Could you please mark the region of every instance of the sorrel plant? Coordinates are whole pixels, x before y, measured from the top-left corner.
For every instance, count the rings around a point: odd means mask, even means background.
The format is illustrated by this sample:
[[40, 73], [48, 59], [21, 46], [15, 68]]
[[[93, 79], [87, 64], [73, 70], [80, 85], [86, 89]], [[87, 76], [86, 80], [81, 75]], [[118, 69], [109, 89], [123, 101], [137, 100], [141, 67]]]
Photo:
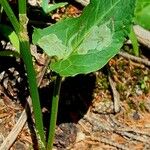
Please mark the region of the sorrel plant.
[[101, 68], [114, 56], [118, 53], [120, 49], [124, 42], [125, 38], [128, 34], [130, 30], [132, 22], [132, 18], [134, 13], [135, 4], [135, 0], [91, 0], [90, 4], [84, 9], [81, 16], [77, 18], [70, 18], [62, 20], [55, 24], [44, 29], [35, 29], [33, 35], [33, 43], [37, 45], [43, 49], [52, 60], [50, 64], [51, 70], [57, 73], [55, 82], [53, 95], [49, 129], [48, 139], [47, 140], [44, 133], [42, 115], [41, 111], [38, 91], [37, 87], [35, 71], [34, 71], [32, 59], [30, 51], [30, 45], [27, 30], [27, 25], [28, 19], [26, 15], [26, 0], [18, 0], [19, 12], [19, 21], [15, 16], [7, 1], [8, 0], [1, 0], [0, 3], [4, 9], [9, 19], [13, 26], [19, 42], [19, 48], [21, 57], [24, 62], [28, 78], [29, 87], [30, 93], [32, 99], [33, 109], [37, 134], [43, 146], [43, 149], [50, 150], [52, 149], [54, 139], [58, 108], [59, 96], [62, 79], [64, 77], [74, 76], [78, 74], [85, 74], [96, 71]]

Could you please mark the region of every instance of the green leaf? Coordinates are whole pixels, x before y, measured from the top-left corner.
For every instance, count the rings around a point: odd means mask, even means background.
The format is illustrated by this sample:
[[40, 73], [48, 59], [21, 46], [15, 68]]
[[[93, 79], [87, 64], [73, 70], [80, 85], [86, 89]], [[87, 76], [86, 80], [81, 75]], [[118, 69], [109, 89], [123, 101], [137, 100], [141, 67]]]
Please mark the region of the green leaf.
[[112, 40], [112, 34], [110, 28], [108, 28], [106, 24], [104, 24], [99, 26], [93, 26], [90, 31], [87, 35], [83, 40], [81, 44], [78, 46], [77, 51], [78, 54], [84, 54], [88, 53], [88, 51], [92, 50], [97, 51], [95, 50], [100, 51], [104, 48], [107, 47], [111, 44]]
[[67, 2], [52, 4], [48, 4], [48, 1], [46, 0], [42, 0], [42, 7], [45, 13], [48, 13], [52, 11], [57, 9], [58, 8], [63, 7], [68, 4]]
[[[58, 73], [62, 76], [73, 76], [79, 74], [84, 74], [92, 72], [97, 70], [101, 68], [116, 54], [117, 54], [123, 43], [126, 33], [128, 33], [134, 12], [135, 0], [91, 0], [90, 4], [84, 9], [82, 15], [78, 18], [74, 18], [63, 20], [51, 26], [44, 29], [35, 29], [33, 36], [33, 42], [41, 47], [50, 56], [57, 56], [57, 61], [51, 63], [50, 66], [52, 70]], [[53, 44], [52, 46], [52, 42], [45, 42], [44, 44], [49, 48], [50, 54], [46, 50], [41, 42], [41, 38], [45, 38], [45, 41], [50, 39], [50, 35], [54, 37], [55, 34], [55, 40], [52, 41], [60, 44]], [[54, 49], [49, 47], [55, 47]], [[56, 50], [56, 45], [58, 46]]]
[[135, 12], [135, 23], [139, 24], [140, 25], [149, 30], [150, 30], [150, 1], [148, 0], [137, 0]]
[[5, 37], [10, 40], [10, 41], [18, 53], [20, 53], [19, 46], [19, 41], [18, 37], [11, 27], [10, 27], [6, 25], [0, 24], [0, 33]]
[[38, 46], [39, 44], [41, 48], [45, 50], [46, 53], [50, 56], [56, 56], [59, 58], [57, 59], [62, 59], [64, 56], [65, 54], [65, 50], [66, 52], [67, 48], [66, 46], [62, 44], [62, 41], [58, 39], [58, 37], [54, 34], [49, 34], [49, 35], [42, 37], [38, 42]]

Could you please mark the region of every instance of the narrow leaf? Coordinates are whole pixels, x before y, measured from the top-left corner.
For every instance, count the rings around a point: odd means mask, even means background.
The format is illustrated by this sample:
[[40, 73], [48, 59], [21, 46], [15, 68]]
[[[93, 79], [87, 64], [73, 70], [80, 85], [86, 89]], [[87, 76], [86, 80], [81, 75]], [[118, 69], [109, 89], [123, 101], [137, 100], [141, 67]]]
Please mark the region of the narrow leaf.
[[13, 30], [12, 28], [6, 25], [0, 24], [0, 32], [5, 38], [9, 39], [12, 44], [18, 53], [20, 53], [19, 46], [19, 40], [17, 35]]

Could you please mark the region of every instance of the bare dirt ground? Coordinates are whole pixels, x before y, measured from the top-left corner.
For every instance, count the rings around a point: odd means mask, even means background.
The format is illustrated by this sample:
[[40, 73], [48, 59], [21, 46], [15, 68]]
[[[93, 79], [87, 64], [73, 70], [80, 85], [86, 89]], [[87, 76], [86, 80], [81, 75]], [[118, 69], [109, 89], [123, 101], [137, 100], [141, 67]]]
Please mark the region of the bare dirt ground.
[[[150, 149], [150, 71], [149, 66], [122, 56], [119, 54], [110, 60], [108, 64], [102, 69], [96, 72], [86, 75], [80, 75], [73, 78], [66, 78], [62, 84], [58, 118], [54, 145], [54, 149], [59, 150], [64, 150], [68, 149], [73, 150], [115, 150], [119, 149], [126, 150], [146, 150]], [[20, 59], [1, 57], [0, 62], [0, 143], [1, 145], [19, 119], [21, 114], [24, 109], [28, 95], [27, 83], [23, 64]], [[41, 72], [45, 72], [44, 76], [39, 87], [40, 94], [45, 127], [46, 132], [47, 128], [49, 114], [51, 93], [53, 89], [53, 74], [49, 69], [46, 71], [42, 69], [46, 62], [46, 56], [40, 52], [34, 51], [32, 47], [34, 61], [37, 74], [41, 74]], [[11, 150], [22, 150], [37, 149], [32, 119], [30, 117], [10, 149]], [[52, 19], [58, 20], [63, 17], [70, 16], [76, 17], [81, 13], [82, 7], [78, 7], [75, 5], [70, 5], [66, 8], [59, 9], [52, 15]], [[145, 47], [141, 46], [141, 53], [140, 57], [149, 62], [150, 51]], [[130, 54], [132, 52], [132, 48], [130, 44], [125, 44], [121, 50]]]

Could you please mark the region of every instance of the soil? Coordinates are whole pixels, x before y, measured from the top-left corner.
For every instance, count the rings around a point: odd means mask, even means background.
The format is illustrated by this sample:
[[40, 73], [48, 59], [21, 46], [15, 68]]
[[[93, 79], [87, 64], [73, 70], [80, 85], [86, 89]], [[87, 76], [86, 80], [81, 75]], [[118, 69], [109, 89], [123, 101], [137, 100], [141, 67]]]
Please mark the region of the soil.
[[[65, 78], [62, 84], [60, 99], [58, 116], [54, 146], [54, 150], [103, 150], [115, 150], [120, 149], [127, 150], [131, 149], [136, 150], [146, 150], [150, 149], [150, 71], [149, 67], [141, 63], [130, 60], [119, 55], [114, 56], [104, 68], [96, 72], [85, 75], [80, 75], [73, 77]], [[12, 57], [1, 57], [0, 62], [0, 145], [4, 141], [18, 120], [25, 107], [26, 101], [29, 94], [27, 86], [27, 81], [23, 63], [20, 59]], [[45, 131], [47, 131], [52, 93], [53, 89], [53, 77], [56, 75], [48, 69], [47, 69], [40, 85], [39, 90], [44, 121]], [[22, 150], [37, 149], [34, 127], [34, 121], [29, 117], [27, 122], [18, 136], [15, 142], [9, 150]], [[73, 3], [64, 8], [59, 9], [53, 13], [47, 23], [55, 22], [63, 17], [71, 16], [75, 17], [79, 16], [82, 10], [82, 7], [75, 3]], [[37, 74], [40, 73], [45, 62], [46, 56], [38, 49], [32, 45], [32, 51], [35, 67]], [[140, 57], [149, 60], [149, 56], [150, 51], [145, 48], [146, 47], [140, 46], [141, 52]], [[132, 54], [132, 48], [130, 44], [126, 44], [122, 48], [122, 50]], [[3, 39], [0, 39], [2, 48], [6, 49], [6, 45], [10, 45]], [[29, 24], [29, 29], [32, 33], [32, 27]], [[34, 16], [30, 16], [30, 18], [34, 18]]]

